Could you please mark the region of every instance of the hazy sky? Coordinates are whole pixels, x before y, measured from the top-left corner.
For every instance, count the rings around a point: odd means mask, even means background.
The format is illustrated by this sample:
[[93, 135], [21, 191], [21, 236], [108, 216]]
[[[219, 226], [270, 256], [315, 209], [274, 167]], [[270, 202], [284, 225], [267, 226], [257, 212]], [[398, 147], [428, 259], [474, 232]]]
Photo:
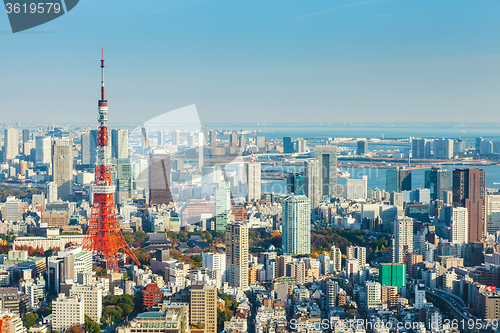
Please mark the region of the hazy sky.
[[12, 34], [6, 13], [0, 14], [0, 122], [96, 122], [100, 77], [99, 60], [101, 47], [105, 47], [107, 98], [109, 102], [110, 122], [142, 122], [171, 110], [195, 103], [202, 122], [250, 122], [352, 121], [500, 121], [500, 0], [467, 1], [383, 0], [362, 1], [282, 0], [223, 1], [212, 0], [82, 0], [75, 9], [54, 21], [22, 33]]

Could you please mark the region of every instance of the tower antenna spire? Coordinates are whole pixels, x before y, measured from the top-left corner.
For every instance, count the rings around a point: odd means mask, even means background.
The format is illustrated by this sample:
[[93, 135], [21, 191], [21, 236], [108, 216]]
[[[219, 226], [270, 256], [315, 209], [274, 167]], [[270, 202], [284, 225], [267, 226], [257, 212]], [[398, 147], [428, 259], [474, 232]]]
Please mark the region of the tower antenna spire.
[[101, 100], [103, 101], [105, 100], [104, 95], [104, 66], [105, 68], [104, 62], [103, 51], [103, 47], [102, 49], [101, 66]]
[[140, 264], [136, 257], [125, 240], [117, 221], [114, 201], [115, 187], [112, 183], [112, 175], [110, 159], [111, 155], [109, 143], [108, 118], [107, 114], [108, 110], [107, 100], [104, 99], [104, 58], [102, 49], [101, 68], [101, 98], [98, 102], [98, 116], [97, 155], [96, 162], [95, 181], [92, 186], [93, 200], [92, 211], [88, 226], [87, 232], [81, 246], [87, 251], [91, 251], [95, 255], [102, 255], [106, 259], [108, 271], [118, 272], [122, 257], [121, 251], [133, 260], [136, 264]]

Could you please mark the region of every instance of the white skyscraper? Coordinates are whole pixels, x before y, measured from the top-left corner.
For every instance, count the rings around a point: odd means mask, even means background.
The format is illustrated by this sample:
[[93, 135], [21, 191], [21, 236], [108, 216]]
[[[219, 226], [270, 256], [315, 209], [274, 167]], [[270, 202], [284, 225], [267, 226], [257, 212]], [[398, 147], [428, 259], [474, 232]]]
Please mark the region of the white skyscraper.
[[52, 147], [51, 144], [51, 138], [49, 137], [36, 137], [36, 163], [39, 164], [49, 164], [51, 161], [51, 151]]
[[296, 148], [297, 153], [305, 153], [307, 148], [307, 144], [306, 140], [302, 139], [303, 138], [298, 138], [296, 142], [297, 147]]
[[58, 198], [64, 200], [68, 200], [73, 193], [73, 143], [71, 139], [58, 139], [54, 141], [52, 161], [53, 171], [53, 181], [58, 187]]
[[4, 149], [5, 159], [7, 160], [11, 160], [13, 159], [18, 155], [19, 151], [19, 132], [18, 130], [13, 128], [8, 128], [10, 129], [5, 129], [4, 136]]
[[58, 200], [57, 190], [57, 186], [54, 182], [50, 182], [48, 183], [47, 184], [47, 202], [50, 203], [54, 202]]
[[176, 130], [175, 130], [173, 131], [172, 132], [172, 145], [176, 146], [180, 144], [180, 131]]
[[346, 255], [347, 259], [357, 259], [360, 267], [364, 267], [366, 263], [366, 248], [364, 247], [347, 247], [346, 250]]
[[309, 254], [311, 245], [310, 235], [311, 215], [310, 200], [304, 195], [290, 195], [283, 200], [283, 211], [282, 209], [283, 219], [282, 225], [283, 234], [282, 241], [283, 253], [294, 254]]
[[63, 332], [67, 329], [74, 324], [84, 325], [84, 313], [85, 315], [84, 306], [84, 299], [76, 297], [67, 297], [63, 294], [59, 294], [57, 299], [53, 300], [52, 307], [52, 313], [53, 317], [52, 322], [52, 328], [59, 332]]
[[419, 309], [423, 308], [425, 303], [424, 302], [426, 296], [425, 285], [420, 283], [415, 285], [415, 299], [414, 308]]
[[248, 193], [248, 201], [255, 201], [261, 199], [261, 163], [247, 163], [246, 166], [247, 179]]
[[452, 209], [451, 224], [451, 230], [452, 232], [450, 241], [454, 243], [459, 244], [468, 243], [468, 212], [467, 208], [463, 207], [456, 207]]
[[103, 290], [99, 286], [95, 285], [91, 286], [85, 285], [74, 284], [70, 291], [70, 297], [76, 297], [83, 298], [84, 302], [84, 313], [90, 317], [93, 320], [98, 323], [100, 322], [102, 311], [102, 306]]
[[220, 182], [216, 183], [215, 196], [215, 221], [216, 231], [225, 231], [226, 226], [230, 220], [231, 210], [231, 199], [230, 186], [228, 182]]
[[202, 253], [202, 267], [212, 270], [218, 271], [217, 281], [220, 277], [220, 282], [226, 282], [226, 253]]
[[366, 175], [361, 179], [347, 179], [346, 182], [346, 198], [349, 200], [356, 200], [363, 199], [363, 200], [367, 199], [367, 177]]
[[342, 269], [342, 254], [340, 248], [339, 248], [334, 245], [332, 245], [330, 255], [330, 257], [333, 262], [333, 268], [335, 272], [340, 272]]
[[440, 159], [452, 159], [454, 154], [453, 147], [453, 140], [449, 139], [443, 139], [445, 138], [441, 139], [438, 139], [434, 140], [434, 157]]
[[394, 222], [395, 238], [395, 243], [396, 253], [395, 258], [397, 263], [404, 263], [404, 254], [407, 253], [413, 252], [413, 219], [405, 216], [397, 216]]
[[309, 199], [311, 203], [311, 208], [316, 209], [319, 205], [319, 203], [322, 198], [321, 191], [321, 178], [319, 164], [318, 160], [312, 160], [304, 163], [304, 167], [306, 180], [306, 195]]
[[369, 281], [366, 284], [367, 304], [367, 308], [371, 309], [372, 308], [380, 308], [382, 307], [381, 290], [381, 286], [379, 282], [375, 282]]
[[111, 131], [112, 153], [112, 158], [116, 159], [129, 158], [128, 147], [128, 130], [122, 129], [115, 129]]
[[488, 234], [495, 234], [496, 231], [500, 231], [500, 195], [487, 195], [486, 202], [486, 210], [487, 230]]

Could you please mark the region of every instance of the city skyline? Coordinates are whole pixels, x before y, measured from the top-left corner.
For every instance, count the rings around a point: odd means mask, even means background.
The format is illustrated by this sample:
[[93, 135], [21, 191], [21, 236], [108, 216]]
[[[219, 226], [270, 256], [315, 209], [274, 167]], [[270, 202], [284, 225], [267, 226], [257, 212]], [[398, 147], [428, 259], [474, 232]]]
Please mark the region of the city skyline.
[[[288, 0], [241, 2], [224, 0], [130, 1], [65, 0], [58, 3], [4, 3], [9, 17], [0, 14], [0, 36], [4, 69], [0, 87], [0, 109], [4, 110], [0, 132], [0, 332], [191, 333], [363, 333], [410, 332], [415, 333], [494, 332], [500, 328], [500, 85], [499, 2], [371, 0]], [[22, 26], [42, 21], [47, 23], [13, 34]], [[104, 59], [109, 61], [105, 90]]]

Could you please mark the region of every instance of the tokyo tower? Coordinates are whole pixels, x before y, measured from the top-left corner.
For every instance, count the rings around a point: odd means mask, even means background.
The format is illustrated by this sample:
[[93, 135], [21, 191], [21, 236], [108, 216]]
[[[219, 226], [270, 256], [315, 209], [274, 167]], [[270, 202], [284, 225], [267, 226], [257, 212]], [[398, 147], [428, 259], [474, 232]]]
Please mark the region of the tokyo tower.
[[99, 112], [98, 117], [99, 125], [98, 129], [97, 160], [95, 175], [95, 182], [92, 187], [93, 197], [93, 204], [88, 229], [82, 244], [83, 249], [91, 252], [95, 254], [102, 253], [107, 261], [107, 268], [114, 272], [118, 272], [119, 263], [118, 256], [119, 249], [130, 256], [135, 263], [140, 264], [136, 257], [126, 242], [117, 223], [115, 208], [114, 197], [115, 188], [112, 184], [112, 177], [110, 163], [111, 153], [108, 143], [109, 137], [107, 123], [107, 101], [104, 96], [104, 60], [102, 54], [101, 65], [101, 98], [98, 102], [98, 108]]

